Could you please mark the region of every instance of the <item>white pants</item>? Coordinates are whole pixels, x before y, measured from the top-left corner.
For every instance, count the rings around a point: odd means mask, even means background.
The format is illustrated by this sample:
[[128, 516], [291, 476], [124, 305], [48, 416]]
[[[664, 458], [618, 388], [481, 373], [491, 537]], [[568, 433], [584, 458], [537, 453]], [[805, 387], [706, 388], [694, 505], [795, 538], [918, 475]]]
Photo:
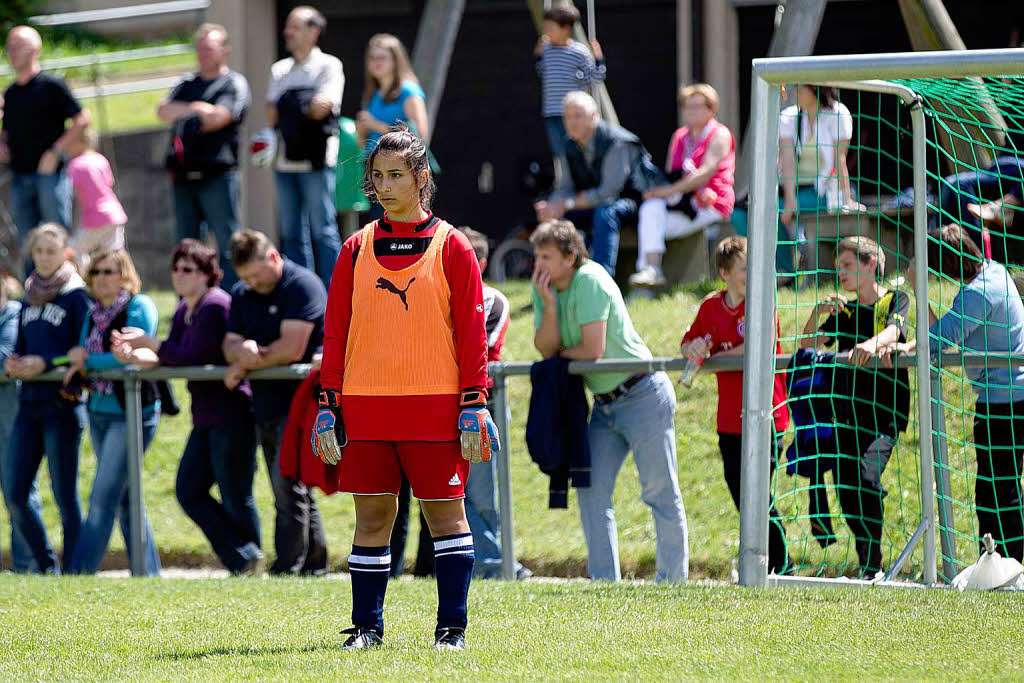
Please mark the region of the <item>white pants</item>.
[[656, 198], [643, 201], [639, 208], [638, 229], [639, 252], [636, 270], [641, 271], [648, 266], [647, 253], [663, 254], [666, 250], [665, 239], [677, 239], [694, 233], [707, 226], [723, 220], [722, 214], [712, 208], [699, 208], [694, 219], [679, 211], [668, 211], [666, 199]]
[[90, 254], [100, 248], [107, 247], [114, 249], [125, 249], [124, 225], [108, 225], [95, 228], [79, 228], [69, 241], [76, 258], [83, 271], [87, 268], [90, 262]]

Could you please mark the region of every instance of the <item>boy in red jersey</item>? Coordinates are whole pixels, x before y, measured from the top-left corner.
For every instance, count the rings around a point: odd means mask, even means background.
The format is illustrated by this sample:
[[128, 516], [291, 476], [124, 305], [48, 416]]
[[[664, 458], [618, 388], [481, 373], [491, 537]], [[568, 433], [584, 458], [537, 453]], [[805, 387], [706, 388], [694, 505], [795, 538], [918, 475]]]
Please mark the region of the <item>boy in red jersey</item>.
[[406, 129], [400, 127], [382, 136], [366, 161], [365, 190], [386, 209], [384, 218], [370, 223], [344, 243], [332, 277], [326, 313], [320, 406], [312, 436], [314, 452], [329, 464], [339, 463], [339, 490], [354, 494], [356, 517], [355, 539], [349, 561], [353, 594], [352, 623], [344, 649], [362, 649], [379, 645], [383, 634], [383, 606], [390, 566], [390, 536], [396, 513], [401, 474], [405, 474], [425, 516], [433, 538], [439, 603], [434, 647], [463, 650], [467, 613], [466, 600], [474, 562], [474, 547], [462, 500], [470, 462], [482, 462], [499, 449], [496, 429], [486, 408], [487, 358], [482, 282], [473, 247], [464, 235], [429, 212], [433, 186], [424, 144]]
[[[709, 355], [743, 355], [745, 328], [746, 237], [732, 236], [721, 241], [716, 249], [716, 267], [726, 286], [724, 290], [711, 293], [701, 303], [696, 318], [684, 334], [680, 347], [681, 354], [696, 363], [702, 363]], [[738, 510], [740, 501], [743, 372], [739, 371], [716, 372], [719, 397], [717, 419], [717, 428], [726, 482]], [[773, 504], [769, 512], [769, 572], [782, 573], [793, 568], [786, 548], [785, 531]], [[773, 392], [774, 420], [777, 435], [785, 432], [789, 422], [784, 375], [776, 374]], [[770, 477], [774, 473], [781, 437], [773, 439]], [[781, 353], [781, 344], [776, 341], [776, 352]]]

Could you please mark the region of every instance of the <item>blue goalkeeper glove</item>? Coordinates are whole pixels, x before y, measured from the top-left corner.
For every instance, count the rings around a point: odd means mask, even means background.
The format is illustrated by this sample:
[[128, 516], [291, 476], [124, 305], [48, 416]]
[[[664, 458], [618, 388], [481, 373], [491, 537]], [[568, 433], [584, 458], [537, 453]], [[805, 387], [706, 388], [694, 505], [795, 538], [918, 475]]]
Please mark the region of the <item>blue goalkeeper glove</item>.
[[463, 392], [460, 403], [462, 410], [459, 417], [459, 427], [461, 434], [461, 449], [463, 458], [473, 463], [488, 462], [491, 458], [491, 454], [501, 451], [500, 441], [497, 428], [486, 406], [485, 394], [481, 391], [475, 390], [468, 390]]
[[311, 441], [314, 454], [326, 464], [335, 465], [341, 460], [342, 450], [347, 444], [347, 439], [342, 418], [340, 392], [332, 390], [321, 389], [319, 396], [319, 407], [313, 427]]

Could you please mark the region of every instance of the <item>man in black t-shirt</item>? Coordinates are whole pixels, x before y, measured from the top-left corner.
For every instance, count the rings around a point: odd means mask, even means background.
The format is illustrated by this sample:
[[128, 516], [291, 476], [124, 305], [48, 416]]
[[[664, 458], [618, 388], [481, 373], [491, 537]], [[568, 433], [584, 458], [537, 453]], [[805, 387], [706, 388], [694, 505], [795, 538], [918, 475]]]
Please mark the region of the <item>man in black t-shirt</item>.
[[229, 291], [238, 278], [231, 263], [229, 246], [231, 235], [238, 230], [238, 199], [239, 131], [251, 101], [250, 88], [244, 76], [229, 69], [226, 64], [231, 49], [227, 31], [223, 26], [208, 23], [200, 26], [194, 35], [199, 71], [183, 79], [157, 107], [157, 117], [171, 125], [172, 138], [167, 159], [168, 168], [171, 173], [179, 240], [186, 238], [202, 239], [203, 224], [216, 235], [225, 288]]
[[[22, 237], [42, 222], [54, 222], [70, 229], [71, 209], [71, 186], [63, 168], [67, 159], [65, 147], [68, 141], [76, 138], [89, 123], [89, 115], [77, 102], [64, 81], [56, 76], [40, 70], [39, 55], [42, 43], [38, 32], [27, 26], [17, 26], [7, 35], [6, 52], [17, 77], [4, 93], [3, 131], [0, 135], [0, 163], [7, 162], [13, 174], [10, 194], [13, 218]], [[72, 126], [64, 128], [69, 118]]]
[[[840, 295], [830, 295], [815, 307], [805, 325], [801, 346], [836, 345], [839, 352], [849, 352], [853, 368], [839, 367], [835, 371], [846, 375], [836, 386], [848, 386], [850, 394], [841, 415], [837, 415], [836, 442], [838, 454], [835, 476], [837, 495], [845, 517], [854, 535], [861, 571], [871, 579], [882, 568], [881, 534], [884, 518], [882, 475], [894, 449], [899, 433], [905, 431], [909, 420], [910, 403], [909, 372], [905, 369], [868, 369], [865, 365], [874, 364], [877, 348], [905, 340], [910, 300], [905, 292], [885, 290], [879, 283], [886, 256], [877, 243], [865, 237], [850, 237], [839, 242], [836, 261], [838, 278], [843, 289], [857, 292], [857, 299], [851, 301]], [[830, 314], [820, 326], [816, 323], [824, 312]]]
[[[266, 236], [254, 230], [241, 230], [231, 238], [231, 256], [240, 280], [232, 289], [232, 305], [222, 351], [230, 365], [223, 380], [230, 389], [238, 385], [248, 371], [309, 361], [322, 350], [327, 293], [319, 278], [309, 270], [284, 259]], [[284, 477], [279, 466], [279, 449], [292, 399], [300, 381], [253, 380], [251, 384], [256, 423], [274, 494], [276, 512], [275, 539], [276, 559], [270, 569], [270, 573], [319, 575], [326, 572], [327, 561], [326, 541], [319, 512], [311, 491], [301, 481]]]

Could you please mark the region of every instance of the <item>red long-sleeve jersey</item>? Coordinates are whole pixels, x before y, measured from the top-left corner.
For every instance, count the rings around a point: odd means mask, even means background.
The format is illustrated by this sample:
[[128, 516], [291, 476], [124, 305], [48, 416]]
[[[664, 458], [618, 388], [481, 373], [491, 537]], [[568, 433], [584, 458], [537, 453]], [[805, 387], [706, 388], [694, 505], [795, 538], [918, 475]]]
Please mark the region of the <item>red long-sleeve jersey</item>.
[[[458, 437], [459, 395], [428, 395], [424, 396], [344, 396], [342, 406], [347, 436], [353, 440], [426, 441], [448, 441]], [[442, 268], [450, 291], [450, 306], [460, 390], [474, 389], [483, 390], [487, 385], [487, 336], [485, 331], [482, 283], [474, 250], [466, 237], [458, 230], [450, 230], [441, 249]], [[324, 389], [342, 391], [345, 371], [345, 354], [352, 313], [353, 277], [356, 258], [363, 246], [361, 230], [345, 241], [333, 273], [326, 312], [321, 384]], [[406, 223], [381, 220], [374, 234], [374, 254], [382, 267], [396, 271], [411, 266], [423, 256], [440, 222], [431, 215], [420, 223]]]

